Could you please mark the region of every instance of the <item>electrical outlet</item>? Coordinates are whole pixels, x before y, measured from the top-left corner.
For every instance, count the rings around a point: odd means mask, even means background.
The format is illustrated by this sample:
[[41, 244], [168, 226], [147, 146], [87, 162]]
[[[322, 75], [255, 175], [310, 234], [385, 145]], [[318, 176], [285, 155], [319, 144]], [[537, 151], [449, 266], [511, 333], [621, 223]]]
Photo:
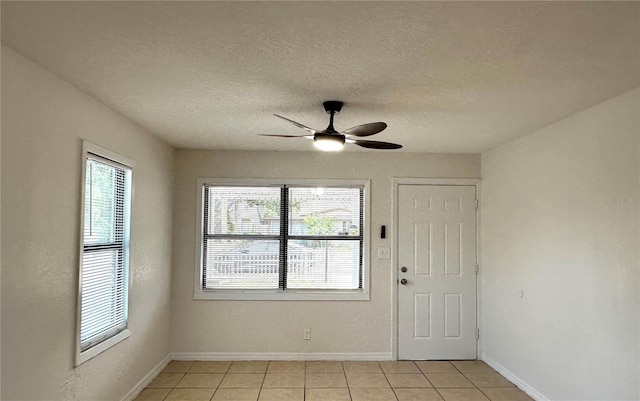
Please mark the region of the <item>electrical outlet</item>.
[[310, 340], [311, 338], [311, 329], [309, 328], [305, 328], [303, 332], [303, 339], [306, 340]]

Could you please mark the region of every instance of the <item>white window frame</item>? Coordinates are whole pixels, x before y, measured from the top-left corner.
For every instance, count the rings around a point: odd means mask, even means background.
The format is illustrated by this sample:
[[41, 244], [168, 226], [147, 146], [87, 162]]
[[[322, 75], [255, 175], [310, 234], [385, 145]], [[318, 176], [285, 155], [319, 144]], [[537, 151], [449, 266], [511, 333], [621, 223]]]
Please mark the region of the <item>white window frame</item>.
[[[370, 227], [370, 180], [334, 180], [314, 179], [268, 179], [198, 178], [196, 196], [196, 263], [194, 287], [194, 300], [277, 300], [322, 301], [368, 301], [370, 297], [370, 263], [369, 259], [370, 251], [369, 239]], [[285, 290], [277, 289], [237, 289], [203, 290], [202, 285], [202, 280], [204, 269], [203, 251], [204, 197], [205, 193], [204, 188], [211, 185], [227, 186], [267, 186], [282, 185], [316, 187], [348, 187], [359, 186], [363, 187], [363, 209], [362, 213], [364, 225], [363, 233], [362, 260], [362, 289], [293, 289], [289, 288]]]
[[[130, 191], [130, 206], [132, 209], [134, 192], [133, 187], [134, 161], [116, 153], [87, 141], [83, 141], [82, 148], [82, 164], [81, 185], [79, 241], [79, 270], [77, 312], [75, 366], [78, 366], [126, 339], [131, 335], [128, 325], [128, 303], [130, 287], [130, 254], [127, 264], [128, 271], [127, 274], [128, 279], [126, 287], [127, 311], [127, 320], [125, 328], [121, 331], [83, 351], [81, 348], [81, 316], [83, 259], [84, 247], [84, 215], [86, 176], [87, 159], [92, 155], [108, 163], [110, 162], [117, 166], [124, 167], [131, 170]], [[129, 212], [129, 221], [131, 221], [131, 209]]]

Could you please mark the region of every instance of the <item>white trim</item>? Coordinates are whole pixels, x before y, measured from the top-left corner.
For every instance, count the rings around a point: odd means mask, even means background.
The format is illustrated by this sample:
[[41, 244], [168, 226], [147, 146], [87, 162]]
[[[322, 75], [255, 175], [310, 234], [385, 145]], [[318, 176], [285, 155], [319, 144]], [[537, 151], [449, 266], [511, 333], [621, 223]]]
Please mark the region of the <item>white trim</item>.
[[483, 269], [482, 256], [482, 248], [481, 244], [482, 238], [481, 234], [482, 214], [482, 210], [483, 204], [482, 199], [481, 180], [478, 180], [478, 183], [476, 187], [476, 198], [478, 202], [478, 208], [476, 211], [476, 263], [478, 267], [478, 272], [476, 276], [476, 295], [477, 303], [476, 308], [477, 318], [477, 328], [479, 336], [477, 343], [477, 355], [479, 359], [483, 351], [483, 342], [484, 338], [482, 330], [482, 313], [483, 307], [482, 284]]
[[398, 185], [438, 185], [461, 186], [479, 186], [481, 182], [481, 178], [423, 178], [401, 177], [392, 177], [392, 183], [394, 188]]
[[79, 338], [78, 341], [78, 350], [76, 356], [76, 362], [75, 366], [78, 366], [110, 348], [122, 341], [130, 337], [132, 332], [127, 328], [104, 341], [91, 347], [84, 351], [80, 351]]
[[[131, 333], [128, 327], [128, 319], [125, 329], [106, 340], [84, 351], [81, 350], [80, 332], [81, 318], [82, 280], [82, 269], [84, 238], [84, 211], [86, 170], [87, 160], [90, 154], [117, 164], [119, 168], [126, 168], [130, 170], [130, 197], [129, 201], [130, 209], [133, 209], [134, 195], [134, 172], [135, 162], [128, 158], [119, 154], [85, 140], [82, 140], [81, 168], [81, 186], [79, 206], [79, 221], [78, 240], [79, 246], [78, 251], [79, 255], [78, 264], [79, 268], [78, 272], [76, 314], [76, 337], [74, 366], [78, 366], [110, 348], [120, 342], [130, 337]], [[129, 252], [129, 258], [127, 291], [130, 292], [131, 278], [129, 273], [131, 270], [131, 258]], [[131, 220], [132, 210], [129, 210], [129, 225]], [[131, 244], [130, 232], [129, 230], [129, 241]]]
[[485, 362], [504, 377], [515, 385], [532, 398], [537, 401], [550, 401], [550, 399], [524, 381], [497, 362], [485, 354], [482, 354], [481, 360]]
[[[307, 301], [370, 301], [370, 277], [371, 273], [370, 258], [370, 180], [356, 179], [281, 179], [211, 178], [197, 177], [196, 192], [196, 253], [195, 257], [197, 262], [193, 293], [193, 300], [284, 300]], [[363, 239], [363, 266], [362, 289], [348, 290], [297, 290], [289, 289], [285, 291], [277, 290], [230, 290], [206, 291], [202, 290], [203, 257], [202, 252], [202, 234], [204, 193], [203, 189], [205, 185], [270, 186], [290, 185], [306, 186], [363, 187], [364, 194], [363, 217], [364, 222]]]
[[[476, 190], [476, 199], [480, 199], [480, 189], [481, 179], [477, 178], [422, 178], [400, 177], [392, 177], [392, 226], [393, 232], [391, 236], [392, 241], [391, 288], [392, 297], [391, 302], [391, 318], [392, 326], [391, 330], [392, 346], [392, 360], [398, 360], [398, 289], [397, 283], [398, 277], [398, 257], [397, 253], [398, 241], [398, 195], [399, 185], [429, 185], [452, 186], [475, 186]], [[478, 209], [476, 212], [476, 263], [479, 263], [480, 259], [479, 247], [480, 241], [480, 214]], [[476, 276], [476, 292], [477, 296], [476, 309], [476, 314], [477, 326], [479, 329], [480, 307], [480, 276]], [[476, 344], [476, 354], [480, 356], [480, 347], [481, 339]]]
[[216, 352], [178, 352], [172, 354], [172, 360], [178, 360], [189, 361], [193, 360], [208, 361], [238, 361], [259, 360], [312, 361], [316, 360], [331, 361], [385, 361], [392, 360], [391, 353], [386, 352], [374, 353], [246, 353], [240, 352], [236, 353]]
[[125, 396], [121, 398], [121, 401], [129, 401], [134, 400], [151, 381], [167, 366], [172, 359], [172, 354], [167, 354], [156, 366], [135, 385]]
[[277, 301], [289, 300], [302, 301], [370, 301], [370, 295], [363, 279], [363, 289], [345, 290], [303, 290], [287, 289], [286, 291], [278, 290], [222, 290], [194, 291], [194, 300], [204, 301], [209, 300], [254, 300]]
[[135, 161], [110, 150], [107, 149], [92, 143], [86, 140], [82, 140], [83, 150], [83, 162], [86, 157], [87, 152], [95, 155], [117, 163], [130, 169], [133, 170], [135, 165]]

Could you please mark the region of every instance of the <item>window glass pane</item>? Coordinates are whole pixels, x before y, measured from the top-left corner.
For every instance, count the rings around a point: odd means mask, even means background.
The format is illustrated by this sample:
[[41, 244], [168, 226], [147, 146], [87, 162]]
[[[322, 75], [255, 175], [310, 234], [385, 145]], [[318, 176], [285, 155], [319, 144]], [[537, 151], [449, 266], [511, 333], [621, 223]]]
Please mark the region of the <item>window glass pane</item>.
[[216, 187], [208, 187], [208, 220], [207, 234], [262, 235], [279, 235], [280, 227], [280, 187]]
[[209, 289], [277, 289], [279, 281], [279, 240], [244, 240], [210, 239], [206, 243], [204, 288]]
[[289, 235], [330, 236], [360, 236], [361, 188], [317, 188], [295, 187], [289, 189]]
[[83, 349], [97, 338], [104, 337], [115, 329], [125, 325], [127, 315], [126, 304], [126, 286], [127, 280], [124, 272], [121, 268], [123, 260], [123, 255], [120, 249], [95, 250], [83, 253], [83, 278], [81, 312], [81, 340], [84, 344]]
[[118, 195], [123, 189], [123, 178], [113, 166], [91, 159], [87, 161], [86, 171], [84, 217], [84, 245], [115, 242], [116, 238], [117, 216], [118, 215], [117, 204]]
[[288, 245], [288, 264], [287, 287], [301, 289], [359, 289], [360, 253], [360, 240], [289, 240]]

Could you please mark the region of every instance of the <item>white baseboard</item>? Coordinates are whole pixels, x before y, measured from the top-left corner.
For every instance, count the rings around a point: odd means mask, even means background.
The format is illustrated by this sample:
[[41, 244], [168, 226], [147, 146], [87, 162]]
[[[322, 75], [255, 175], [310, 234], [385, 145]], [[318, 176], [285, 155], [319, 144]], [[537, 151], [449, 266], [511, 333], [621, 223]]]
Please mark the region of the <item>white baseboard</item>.
[[134, 399], [156, 376], [166, 367], [171, 360], [172, 355], [169, 354], [162, 360], [146, 375], [120, 400], [123, 401], [130, 401]]
[[536, 401], [550, 401], [550, 399], [541, 393], [497, 362], [485, 354], [482, 354], [481, 359], [503, 376], [514, 384], [524, 392]]
[[172, 354], [172, 359], [177, 360], [226, 361], [261, 360], [302, 360], [309, 361], [313, 360], [356, 361], [375, 361], [392, 360], [392, 353], [309, 353], [232, 353], [210, 352], [178, 352]]

